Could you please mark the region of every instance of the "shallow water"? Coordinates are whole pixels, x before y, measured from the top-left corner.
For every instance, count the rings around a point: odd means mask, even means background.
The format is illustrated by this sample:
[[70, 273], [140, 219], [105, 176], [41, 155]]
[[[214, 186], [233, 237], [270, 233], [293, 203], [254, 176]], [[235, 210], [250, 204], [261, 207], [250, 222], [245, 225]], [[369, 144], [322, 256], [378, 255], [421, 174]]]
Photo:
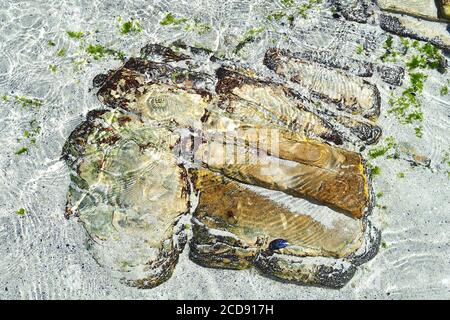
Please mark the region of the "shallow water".
[[[424, 90], [423, 113], [423, 138], [417, 138], [410, 126], [400, 125], [393, 115], [387, 113], [390, 90], [388, 85], [376, 79], [382, 95], [382, 113], [378, 122], [385, 137], [394, 136], [398, 142], [407, 143], [431, 160], [431, 168], [411, 167], [406, 161], [378, 158], [372, 162], [382, 168], [381, 174], [374, 179], [374, 191], [384, 193], [378, 202], [387, 208], [376, 207], [370, 219], [382, 233], [383, 244], [376, 258], [358, 268], [357, 273], [347, 286], [340, 290], [306, 287], [278, 282], [261, 276], [255, 270], [237, 271], [202, 268], [189, 260], [185, 249], [171, 279], [154, 289], [140, 290], [123, 285], [95, 262], [85, 247], [86, 235], [81, 224], [74, 219], [67, 220], [63, 217], [70, 171], [60, 159], [62, 146], [70, 133], [83, 120], [88, 111], [103, 107], [91, 89], [93, 76], [119, 66], [121, 61], [110, 57], [95, 61], [79, 48], [80, 41], [67, 37], [66, 30], [90, 32], [83, 39], [87, 44], [100, 43], [131, 56], [137, 56], [141, 47], [150, 42], [165, 44], [181, 39], [188, 43], [212, 49], [228, 57], [237, 59], [264, 73], [261, 61], [266, 48], [274, 44], [294, 50], [324, 48], [340, 53], [354, 52], [363, 40], [372, 51], [364, 58], [371, 61], [380, 55], [385, 35], [377, 26], [325, 19], [327, 8], [312, 11], [305, 20], [300, 19], [292, 29], [287, 26], [267, 26], [267, 31], [253, 43], [245, 47], [238, 57], [233, 56], [232, 50], [247, 29], [266, 26], [265, 16], [282, 5], [276, 1], [135, 1], [0, 1], [0, 95], [16, 95], [42, 99], [41, 107], [22, 107], [14, 99], [0, 100], [0, 290], [0, 298], [54, 299], [59, 298], [233, 298], [270, 299], [299, 298], [304, 299], [329, 298], [450, 298], [450, 184], [446, 164], [442, 163], [445, 152], [450, 152], [450, 96], [439, 96], [439, 88], [449, 78], [434, 71], [427, 71], [428, 77]], [[197, 18], [213, 27], [210, 32], [200, 35], [193, 31], [161, 26], [159, 22], [169, 10], [176, 16]], [[124, 35], [119, 32], [118, 18], [139, 20], [143, 31]], [[33, 145], [23, 135], [33, 119], [41, 128]], [[28, 146], [28, 153], [14, 154], [23, 146]], [[62, 47], [67, 53], [61, 57], [56, 52]], [[77, 68], [72, 60], [87, 62]], [[27, 210], [24, 216], [15, 213], [20, 208]], [[56, 73], [50, 70], [48, 65], [56, 65]], [[365, 30], [363, 38], [357, 28]], [[54, 41], [55, 46], [48, 45], [49, 40]], [[403, 171], [405, 178], [397, 177]]]

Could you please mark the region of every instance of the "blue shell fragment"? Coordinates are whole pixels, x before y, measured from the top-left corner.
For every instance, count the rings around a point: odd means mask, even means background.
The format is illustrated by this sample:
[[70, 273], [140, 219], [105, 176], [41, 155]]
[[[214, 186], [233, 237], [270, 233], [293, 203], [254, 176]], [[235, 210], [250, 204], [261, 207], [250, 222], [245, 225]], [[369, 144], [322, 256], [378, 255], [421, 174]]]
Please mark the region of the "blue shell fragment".
[[287, 240], [283, 239], [276, 239], [272, 241], [271, 241], [268, 248], [273, 251], [274, 250], [276, 250], [284, 248], [288, 246], [289, 244]]

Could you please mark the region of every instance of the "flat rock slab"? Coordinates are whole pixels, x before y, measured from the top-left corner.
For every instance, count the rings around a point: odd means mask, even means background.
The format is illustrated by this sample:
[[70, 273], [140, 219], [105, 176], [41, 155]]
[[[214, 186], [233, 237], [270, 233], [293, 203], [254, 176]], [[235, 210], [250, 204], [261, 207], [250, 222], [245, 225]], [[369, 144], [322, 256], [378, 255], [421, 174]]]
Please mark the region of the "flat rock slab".
[[440, 13], [443, 18], [450, 20], [450, 1], [448, 0], [439, 0], [440, 6]]
[[66, 216], [77, 216], [84, 226], [91, 240], [88, 248], [99, 263], [131, 284], [141, 287], [153, 287], [168, 279], [172, 273], [185, 242], [181, 230], [175, 226], [179, 218], [189, 210], [186, 175], [182, 167], [178, 166], [175, 157], [168, 151], [177, 138], [163, 128], [156, 128], [146, 125], [135, 116], [119, 112], [93, 111], [88, 115], [88, 119], [77, 128], [69, 138], [62, 154], [72, 169], [66, 212]]
[[270, 49], [266, 54], [265, 60], [266, 66], [270, 67], [278, 74], [312, 91], [314, 95], [331, 102], [335, 104], [342, 110], [351, 114], [359, 114], [369, 118], [374, 118], [378, 116], [380, 112], [380, 93], [376, 87], [365, 80], [357, 77], [351, 76], [340, 70], [323, 66], [295, 56], [285, 50]]
[[[292, 211], [288, 206], [263, 194], [256, 188], [225, 178], [208, 170], [196, 171], [195, 180], [196, 188], [200, 193], [198, 206], [194, 214], [194, 237], [191, 243], [190, 259], [203, 266], [236, 269], [257, 268], [266, 275], [303, 284], [312, 284], [333, 287], [342, 287], [355, 272], [355, 265], [349, 257], [357, 251], [366, 240], [364, 239], [365, 223], [360, 220], [350, 219], [341, 215], [334, 216], [332, 224], [322, 222], [313, 216]], [[275, 245], [281, 240], [287, 241], [290, 245], [280, 248]]]
[[448, 23], [437, 23], [406, 16], [384, 14], [380, 14], [380, 27], [384, 30], [398, 35], [428, 42], [440, 48], [446, 53], [450, 53], [450, 34], [448, 31]]
[[426, 19], [435, 20], [437, 21], [440, 20], [438, 7], [436, 6], [436, 2], [433, 0], [411, 0], [407, 1], [395, 0], [377, 0], [378, 6], [383, 10], [385, 10], [398, 13], [402, 13]]

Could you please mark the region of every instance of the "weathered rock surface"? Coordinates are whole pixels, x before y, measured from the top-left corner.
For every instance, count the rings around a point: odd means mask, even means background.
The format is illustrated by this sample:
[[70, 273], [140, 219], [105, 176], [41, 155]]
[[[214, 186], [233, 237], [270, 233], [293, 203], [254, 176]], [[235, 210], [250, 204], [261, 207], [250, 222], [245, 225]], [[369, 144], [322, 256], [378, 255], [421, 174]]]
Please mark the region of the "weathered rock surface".
[[[348, 256], [359, 248], [363, 241], [363, 221], [341, 217], [337, 219], [332, 227], [325, 225], [309, 215], [292, 212], [289, 208], [259, 193], [255, 189], [206, 170], [199, 170], [195, 176], [195, 186], [200, 192], [198, 207], [194, 215], [194, 234], [196, 235], [191, 243], [190, 258], [203, 266], [242, 269], [255, 266], [267, 275], [300, 283], [323, 285], [337, 287], [343, 286], [356, 269], [351, 263], [340, 259]], [[278, 249], [272, 249], [270, 244], [280, 238], [288, 240], [289, 246]], [[321, 261], [320, 257], [330, 258]]]
[[293, 56], [288, 51], [284, 50], [273, 49], [268, 51], [265, 58], [265, 64], [274, 71], [287, 79], [299, 84], [312, 92], [315, 96], [327, 101], [331, 102], [337, 105], [339, 109], [351, 114], [359, 114], [368, 118], [375, 118], [379, 115], [380, 109], [380, 95], [378, 90], [375, 86], [360, 78], [350, 76], [339, 70], [335, 69], [327, 68]]
[[[335, 53], [327, 50], [314, 51], [310, 50], [306, 50], [299, 52], [290, 52], [291, 56], [298, 59], [303, 59], [308, 61], [317, 63], [327, 67], [333, 68], [340, 69], [347, 72], [352, 75], [363, 77], [370, 77], [373, 75], [374, 69], [373, 63], [369, 62], [346, 57], [347, 56], [339, 56]], [[267, 66], [272, 69], [276, 66]]]
[[369, 1], [363, 0], [331, 0], [330, 2], [334, 5], [337, 11], [344, 16], [346, 20], [355, 21], [361, 23], [367, 23], [369, 17], [371, 13], [369, 10]]
[[448, 0], [439, 0], [439, 11], [440, 17], [445, 19], [450, 20], [450, 1]]
[[421, 18], [435, 20], [439, 20], [438, 13], [438, 9], [436, 6], [436, 1], [432, 0], [411, 0], [407, 1], [389, 0], [377, 0], [377, 4], [381, 9], [398, 13], [402, 13], [407, 14]]
[[[239, 145], [238, 137], [233, 137], [233, 141], [226, 143], [212, 141], [199, 147], [195, 157], [201, 159], [209, 168], [219, 172], [232, 179], [248, 184], [260, 186], [269, 189], [278, 190], [297, 197], [301, 197], [325, 204], [347, 213], [356, 218], [362, 218], [369, 204], [369, 191], [362, 160], [359, 155], [325, 145], [319, 145], [312, 142], [301, 141], [280, 132], [277, 138], [277, 156], [260, 154], [262, 150], [266, 151], [265, 145], [269, 144], [260, 132], [253, 131], [253, 138], [248, 134], [246, 142], [250, 142], [250, 147], [245, 144]], [[233, 148], [233, 154], [229, 154], [228, 148]], [[258, 145], [258, 149], [251, 147]]]
[[405, 73], [405, 71], [403, 67], [397, 66], [379, 65], [377, 68], [377, 72], [380, 76], [382, 80], [389, 84], [398, 86], [402, 85]]
[[383, 14], [380, 17], [380, 27], [384, 30], [401, 36], [428, 42], [440, 48], [448, 54], [450, 51], [450, 35], [447, 29], [447, 24], [438, 24], [404, 16], [395, 16]]
[[[341, 287], [351, 278], [358, 264], [373, 256], [377, 249], [378, 239], [376, 230], [368, 226], [366, 218], [373, 206], [371, 188], [364, 161], [351, 142], [356, 139], [362, 144], [375, 143], [382, 131], [372, 122], [352, 117], [354, 112], [376, 119], [379, 112], [376, 97], [369, 103], [356, 99], [357, 108], [352, 104], [344, 105], [351, 110], [345, 115], [337, 114], [331, 109], [339, 109], [339, 99], [326, 99], [318, 94], [316, 99], [324, 101], [324, 106], [315, 108], [313, 100], [297, 92], [290, 80], [283, 84], [261, 76], [250, 70], [215, 60], [210, 72], [199, 72], [198, 67], [213, 57], [206, 52], [198, 52], [190, 48], [178, 53], [161, 45], [149, 45], [142, 50], [144, 58], [131, 58], [120, 69], [95, 77], [99, 99], [111, 110], [90, 112], [87, 120], [72, 132], [64, 148], [63, 155], [72, 171], [67, 207], [67, 216], [78, 216], [92, 240], [89, 249], [99, 263], [124, 279], [127, 283], [143, 288], [156, 286], [170, 277], [186, 241], [184, 230], [187, 212], [192, 212], [193, 233], [190, 248], [190, 258], [203, 266], [240, 269], [254, 266], [268, 276], [300, 283]], [[377, 93], [376, 88], [350, 73], [327, 69], [334, 76], [358, 85], [372, 95]], [[320, 215], [285, 204], [304, 200], [325, 213]], [[286, 73], [300, 74], [295, 65], [283, 66]], [[346, 88], [336, 87], [333, 92], [342, 97], [349, 93]], [[276, 66], [278, 61], [272, 58], [268, 51], [266, 65]], [[288, 196], [289, 202], [278, 201]]]
[[189, 210], [188, 183], [184, 169], [178, 165], [174, 156], [168, 151], [178, 138], [165, 129], [153, 127], [145, 124], [135, 116], [123, 114], [119, 112], [96, 111], [89, 113], [87, 121], [83, 123], [72, 133], [63, 150], [63, 156], [72, 168], [66, 215], [77, 216], [84, 226], [91, 239], [89, 247], [98, 262], [112, 271], [120, 274], [127, 282], [140, 287], [151, 287], [157, 285], [170, 277], [178, 259], [178, 254], [183, 248], [186, 241], [181, 227], [176, 225], [178, 220]]

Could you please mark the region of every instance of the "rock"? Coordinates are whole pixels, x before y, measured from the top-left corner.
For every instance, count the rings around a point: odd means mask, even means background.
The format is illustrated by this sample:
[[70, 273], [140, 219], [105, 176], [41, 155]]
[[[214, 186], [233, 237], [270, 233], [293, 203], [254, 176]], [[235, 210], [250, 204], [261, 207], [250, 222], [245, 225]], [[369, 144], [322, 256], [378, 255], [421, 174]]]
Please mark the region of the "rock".
[[[318, 51], [318, 50], [313, 51], [311, 50], [303, 50], [305, 51], [293, 52], [292, 51], [291, 55], [296, 58], [306, 60], [320, 64], [327, 67], [339, 69], [343, 70], [347, 72], [352, 75], [363, 77], [371, 77], [373, 74], [373, 63], [359, 60], [340, 55], [330, 51], [322, 50]], [[274, 66], [267, 66], [273, 70]]]
[[[228, 140], [209, 138], [207, 142], [199, 146], [194, 156], [212, 170], [217, 171], [234, 180], [268, 189], [282, 191], [287, 194], [308, 199], [346, 213], [355, 218], [361, 218], [368, 209], [370, 200], [368, 181], [364, 171], [363, 159], [356, 153], [350, 152], [323, 144], [319, 144], [300, 140], [294, 135], [281, 131], [277, 133], [276, 141], [277, 145], [275, 150], [271, 150], [272, 145], [271, 136], [267, 136], [265, 130], [258, 130], [244, 131], [235, 136], [231, 135]], [[230, 147], [233, 151], [231, 154], [229, 150]]]
[[378, 6], [383, 10], [399, 13], [406, 14], [425, 19], [435, 20], [439, 20], [438, 13], [438, 9], [436, 6], [435, 0], [411, 0], [407, 1], [389, 0], [377, 0]]
[[[245, 121], [251, 121], [255, 114], [260, 113], [264, 114], [270, 112], [270, 118], [276, 117], [285, 126], [312, 138], [319, 138], [339, 145], [343, 143], [343, 138], [327, 121], [316, 114], [306, 109], [301, 98], [296, 96], [290, 89], [284, 86], [258, 79], [247, 74], [240, 73], [227, 68], [221, 68], [217, 70], [218, 79], [216, 90], [219, 93], [228, 96], [231, 105], [231, 110], [240, 112], [242, 116], [249, 111]], [[242, 107], [236, 106], [235, 100], [231, 99], [234, 95], [253, 106], [250, 110], [246, 107]], [[260, 110], [251, 111], [256, 108]]]
[[378, 142], [382, 134], [382, 130], [377, 125], [370, 121], [360, 119], [356, 119], [350, 116], [338, 115], [328, 110], [326, 112], [320, 111], [321, 114], [327, 115], [327, 119], [331, 122], [337, 126], [343, 126], [349, 132], [350, 136], [355, 137], [357, 141], [353, 140], [355, 144], [370, 145]]
[[[120, 68], [98, 77], [98, 97], [110, 110], [89, 112], [87, 120], [72, 132], [63, 149], [63, 156], [71, 170], [66, 217], [78, 216], [91, 240], [88, 249], [99, 263], [128, 284], [142, 288], [151, 288], [169, 279], [187, 240], [185, 227], [192, 213], [193, 234], [190, 243], [190, 258], [203, 266], [240, 269], [255, 267], [268, 276], [298, 283], [335, 287], [341, 287], [352, 277], [358, 264], [372, 257], [379, 243], [366, 219], [373, 207], [371, 185], [364, 159], [356, 150], [362, 145], [376, 142], [382, 131], [374, 123], [351, 114], [336, 114], [331, 103], [319, 95], [314, 101], [296, 91], [295, 86], [289, 80], [280, 83], [229, 61], [197, 59], [206, 53], [186, 48], [181, 53], [160, 45], [148, 45], [143, 50], [143, 58], [131, 58]], [[375, 120], [378, 113], [372, 106], [358, 101], [356, 111]], [[363, 90], [373, 90], [371, 86], [352, 74], [339, 74], [344, 80], [360, 85]], [[206, 71], [198, 71], [201, 63], [212, 63]], [[284, 68], [287, 73], [297, 71], [295, 64]], [[324, 101], [323, 107], [313, 107], [316, 101]], [[298, 212], [300, 202], [305, 206], [304, 212]], [[266, 60], [267, 64], [277, 66], [277, 61]], [[282, 245], [275, 246], [273, 241], [281, 241]]]
[[331, 2], [335, 7], [337, 11], [347, 20], [362, 23], [367, 23], [368, 19], [370, 15], [368, 2], [364, 0], [332, 0]]
[[450, 1], [448, 0], [439, 0], [439, 13], [441, 18], [445, 19], [450, 20]]
[[168, 151], [178, 138], [163, 129], [156, 129], [143, 124], [136, 116], [123, 114], [119, 112], [95, 111], [89, 113], [87, 121], [81, 124], [71, 135], [65, 145], [63, 155], [72, 168], [66, 211], [66, 216], [77, 216], [89, 235], [90, 240], [89, 249], [99, 263], [121, 277], [128, 283], [145, 288], [156, 286], [170, 277], [178, 259], [179, 252], [183, 249], [185, 242], [182, 228], [175, 224], [189, 209], [188, 185], [184, 168], [178, 165], [173, 155]]
[[385, 65], [381, 65], [377, 66], [377, 72], [380, 76], [382, 80], [389, 84], [397, 86], [401, 86], [404, 78], [405, 72], [404, 68], [400, 67], [401, 66]]
[[450, 36], [447, 30], [447, 24], [438, 23], [439, 24], [413, 18], [400, 16], [395, 16], [384, 14], [380, 14], [380, 27], [384, 30], [400, 36], [407, 37], [431, 43], [441, 49], [446, 53], [450, 53]]
[[[194, 214], [194, 238], [190, 245], [191, 249], [190, 254], [191, 259], [204, 266], [237, 269], [243, 269], [255, 266], [267, 275], [304, 284], [312, 284], [333, 287], [341, 287], [350, 279], [356, 269], [351, 259], [347, 259], [357, 252], [358, 248], [366, 241], [363, 235], [366, 228], [365, 221], [348, 219], [344, 216], [337, 217], [334, 227], [327, 226], [311, 216], [294, 212], [283, 204], [260, 193], [258, 189], [234, 181], [207, 170], [196, 171], [194, 182], [200, 193], [198, 207]], [[274, 250], [271, 246], [274, 240], [282, 238], [289, 244]], [[338, 227], [342, 223], [346, 225], [345, 229]]]
[[108, 75], [104, 74], [99, 74], [95, 76], [93, 80], [93, 86], [97, 88], [102, 86], [106, 81], [108, 77]]
[[407, 143], [402, 142], [397, 144], [394, 149], [394, 153], [389, 156], [395, 158], [400, 158], [408, 162], [413, 166], [421, 166], [429, 168], [431, 164], [431, 159], [417, 151], [414, 147]]
[[377, 118], [380, 112], [380, 93], [376, 87], [365, 80], [348, 75], [340, 70], [322, 67], [322, 66], [294, 56], [287, 50], [269, 49], [266, 54], [264, 63], [278, 74], [283, 76], [286, 80], [290, 80], [311, 91], [314, 96], [337, 105], [339, 109], [351, 114], [359, 114], [368, 118]]

